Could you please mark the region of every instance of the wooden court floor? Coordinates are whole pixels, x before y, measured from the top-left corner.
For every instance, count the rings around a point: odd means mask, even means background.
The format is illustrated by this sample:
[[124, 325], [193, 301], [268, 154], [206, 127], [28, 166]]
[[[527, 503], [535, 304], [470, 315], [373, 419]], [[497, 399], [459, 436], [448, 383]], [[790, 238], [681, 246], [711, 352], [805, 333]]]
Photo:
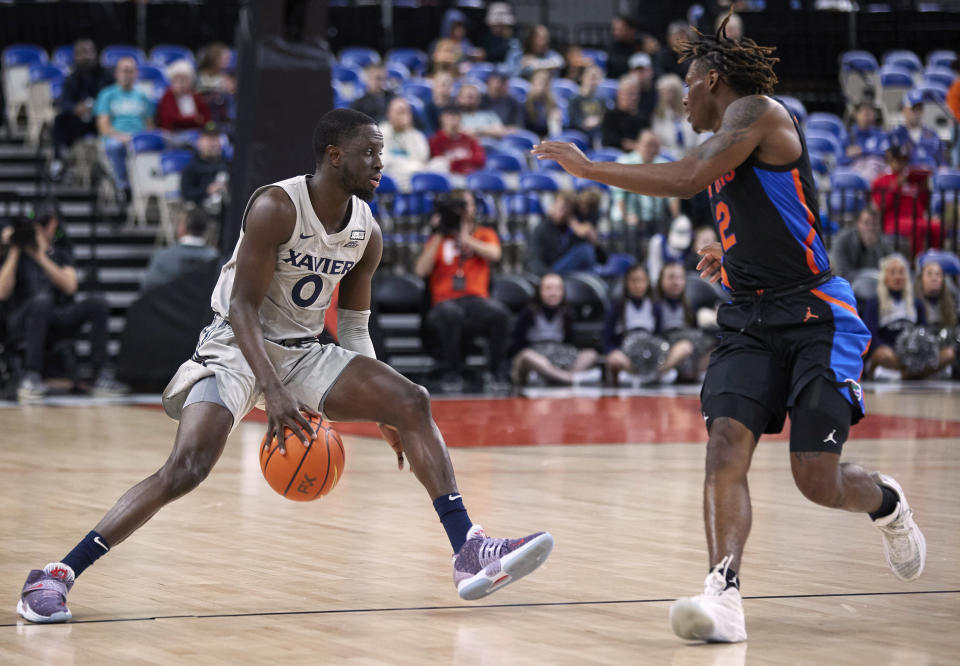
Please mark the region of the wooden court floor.
[[[53, 627], [24, 624], [14, 610], [27, 570], [63, 556], [124, 490], [163, 463], [176, 427], [156, 408], [112, 405], [0, 407], [0, 664], [660, 664], [683, 665], [798, 664], [957, 664], [960, 651], [960, 391], [930, 385], [910, 390], [889, 387], [867, 394], [872, 416], [854, 430], [843, 457], [894, 475], [904, 485], [928, 542], [927, 570], [917, 583], [899, 583], [885, 567], [879, 535], [864, 516], [826, 510], [805, 502], [790, 479], [786, 442], [781, 438], [761, 442], [750, 474], [755, 519], [741, 574], [749, 641], [735, 646], [686, 644], [673, 636], [666, 616], [672, 598], [699, 593], [707, 567], [701, 518], [704, 431], [693, 396], [652, 395], [436, 402], [435, 413], [449, 440], [461, 490], [472, 518], [495, 536], [517, 536], [545, 528], [556, 536], [556, 547], [544, 568], [479, 603], [462, 602], [453, 588], [447, 540], [425, 493], [409, 472], [398, 472], [387, 444], [363, 434], [344, 434], [348, 459], [344, 477], [331, 496], [301, 505], [276, 496], [261, 478], [256, 453], [264, 425], [247, 421], [234, 432], [219, 465], [201, 488], [170, 506], [80, 577], [69, 598], [75, 621]], [[344, 433], [365, 433], [364, 427], [344, 427]]]

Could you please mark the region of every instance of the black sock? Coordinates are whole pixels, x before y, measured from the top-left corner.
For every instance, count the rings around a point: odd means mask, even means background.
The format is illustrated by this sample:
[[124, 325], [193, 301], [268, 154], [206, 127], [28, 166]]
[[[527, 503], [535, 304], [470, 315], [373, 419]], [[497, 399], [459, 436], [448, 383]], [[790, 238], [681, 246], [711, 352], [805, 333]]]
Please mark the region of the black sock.
[[100, 557], [109, 551], [109, 546], [103, 538], [95, 531], [91, 531], [84, 538], [72, 551], [62, 559], [62, 563], [66, 564], [73, 569], [75, 576], [79, 576], [84, 570], [90, 566]]
[[724, 590], [729, 589], [731, 586], [739, 590], [740, 586], [740, 581], [737, 575], [737, 572], [731, 568], [727, 568], [725, 574], [726, 584]]
[[463, 504], [462, 499], [459, 493], [441, 495], [433, 500], [433, 504], [446, 532], [454, 553], [458, 552], [466, 540], [467, 533], [472, 528], [472, 523]]
[[874, 520], [891, 515], [897, 508], [899, 501], [899, 497], [897, 493], [887, 486], [878, 484], [883, 494], [883, 498], [880, 507], [874, 512], [868, 513], [871, 520]]

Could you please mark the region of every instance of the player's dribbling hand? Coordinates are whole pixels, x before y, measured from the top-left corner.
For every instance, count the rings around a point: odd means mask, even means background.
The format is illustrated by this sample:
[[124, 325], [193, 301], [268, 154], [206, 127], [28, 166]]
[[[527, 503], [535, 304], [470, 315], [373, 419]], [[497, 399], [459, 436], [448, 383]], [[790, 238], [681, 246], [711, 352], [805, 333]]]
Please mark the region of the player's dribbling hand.
[[547, 159], [554, 160], [569, 173], [576, 177], [584, 177], [591, 162], [581, 150], [573, 143], [554, 141], [544, 141], [532, 147], [531, 152], [539, 160]]
[[396, 453], [397, 457], [398, 469], [402, 470], [404, 466], [404, 455], [401, 438], [397, 429], [392, 426], [378, 423], [377, 424], [382, 436]]
[[281, 455], [285, 454], [285, 436], [284, 429], [288, 430], [302, 442], [308, 448], [316, 433], [312, 424], [304, 417], [304, 413], [320, 418], [321, 414], [304, 404], [297, 401], [289, 391], [282, 387], [281, 388], [264, 392], [265, 408], [268, 418], [267, 438], [264, 445], [268, 447], [272, 438], [276, 438]]
[[711, 283], [715, 283], [721, 279], [721, 270], [722, 248], [719, 242], [713, 242], [702, 247], [696, 251], [701, 257], [696, 268], [700, 273], [701, 278]]

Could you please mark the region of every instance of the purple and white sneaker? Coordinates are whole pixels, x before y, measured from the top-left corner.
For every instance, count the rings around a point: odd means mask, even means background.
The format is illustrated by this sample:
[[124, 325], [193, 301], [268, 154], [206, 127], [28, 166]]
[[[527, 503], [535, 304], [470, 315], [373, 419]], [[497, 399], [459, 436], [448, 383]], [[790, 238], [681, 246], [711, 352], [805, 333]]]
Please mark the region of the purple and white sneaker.
[[466, 541], [457, 554], [453, 556], [454, 581], [460, 597], [466, 600], [479, 599], [531, 573], [547, 559], [554, 545], [554, 538], [547, 532], [538, 532], [523, 538], [513, 539], [489, 538], [480, 525], [473, 525], [468, 533]]
[[69, 621], [73, 617], [66, 605], [66, 596], [76, 580], [71, 566], [58, 562], [48, 564], [41, 570], [31, 570], [23, 587], [17, 609], [19, 615], [33, 623], [57, 623]]

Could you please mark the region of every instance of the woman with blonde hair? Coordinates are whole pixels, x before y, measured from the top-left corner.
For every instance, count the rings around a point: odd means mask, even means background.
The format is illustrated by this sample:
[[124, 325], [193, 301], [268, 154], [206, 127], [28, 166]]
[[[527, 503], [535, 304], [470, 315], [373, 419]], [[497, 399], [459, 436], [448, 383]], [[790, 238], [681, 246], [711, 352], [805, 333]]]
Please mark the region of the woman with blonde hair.
[[684, 93], [682, 80], [676, 74], [665, 74], [656, 81], [658, 100], [651, 121], [651, 128], [660, 141], [662, 151], [677, 159], [681, 158], [699, 143], [699, 138], [687, 120], [683, 103]]

